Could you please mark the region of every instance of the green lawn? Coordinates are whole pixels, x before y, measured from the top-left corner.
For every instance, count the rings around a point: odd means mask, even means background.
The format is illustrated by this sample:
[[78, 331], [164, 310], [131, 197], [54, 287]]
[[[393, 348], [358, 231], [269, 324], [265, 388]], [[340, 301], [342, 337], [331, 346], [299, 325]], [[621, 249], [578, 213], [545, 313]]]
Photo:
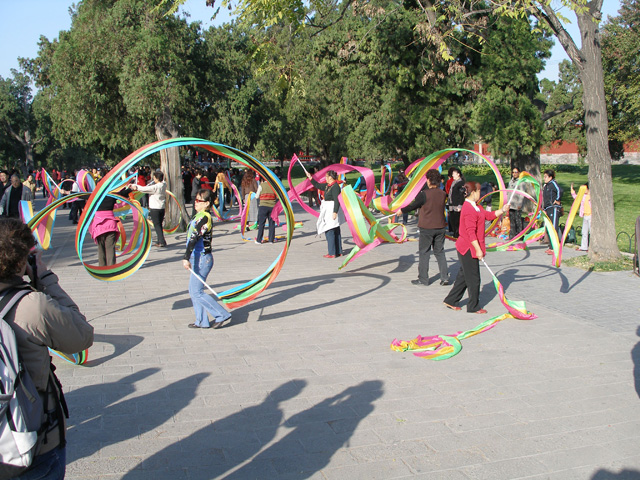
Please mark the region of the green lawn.
[[[630, 238], [635, 230], [635, 222], [640, 213], [640, 166], [634, 165], [614, 165], [612, 168], [616, 232], [618, 236], [618, 245], [621, 251], [628, 252], [630, 247]], [[562, 201], [567, 215], [573, 201], [570, 190], [571, 183], [573, 183], [576, 190], [588, 180], [588, 166], [567, 165], [549, 166], [545, 165], [541, 168], [557, 168], [556, 181], [564, 191]], [[488, 173], [480, 175], [469, 175], [467, 179], [482, 182], [495, 180], [493, 174], [487, 168]], [[295, 166], [293, 172], [292, 180], [295, 185], [304, 179], [304, 174], [300, 166]], [[347, 175], [348, 183], [353, 184], [359, 176], [357, 173], [351, 173]], [[581, 227], [582, 221], [578, 216], [574, 221], [574, 227]], [[378, 186], [380, 181], [380, 169], [374, 171]], [[559, 222], [563, 223], [566, 219], [566, 215]], [[399, 167], [395, 166], [394, 175]], [[462, 167], [463, 176], [466, 168]], [[473, 167], [475, 173], [479, 168]], [[580, 241], [580, 235], [578, 235], [578, 244]], [[505, 177], [506, 184], [509, 178]]]

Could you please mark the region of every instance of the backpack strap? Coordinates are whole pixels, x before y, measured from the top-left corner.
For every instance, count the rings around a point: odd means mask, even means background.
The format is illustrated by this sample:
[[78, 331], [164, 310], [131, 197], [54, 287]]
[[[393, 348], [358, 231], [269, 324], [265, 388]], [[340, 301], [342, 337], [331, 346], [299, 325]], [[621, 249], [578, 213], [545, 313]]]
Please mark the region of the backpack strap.
[[0, 318], [4, 318], [13, 307], [26, 295], [33, 290], [29, 287], [17, 287], [4, 290], [6, 291], [2, 293], [2, 297], [0, 299]]

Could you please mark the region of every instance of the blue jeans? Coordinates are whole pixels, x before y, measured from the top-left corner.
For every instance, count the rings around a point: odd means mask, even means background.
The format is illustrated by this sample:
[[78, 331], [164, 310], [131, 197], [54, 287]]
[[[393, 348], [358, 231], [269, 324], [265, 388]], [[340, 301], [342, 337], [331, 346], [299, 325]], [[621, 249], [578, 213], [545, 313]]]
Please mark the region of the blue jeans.
[[66, 447], [58, 447], [44, 454], [36, 456], [33, 461], [31, 468], [20, 476], [16, 477], [21, 480], [63, 480], [65, 476], [66, 458]]
[[340, 226], [331, 229], [326, 231], [325, 234], [328, 246], [328, 254], [331, 255], [338, 256], [342, 255], [341, 240], [341, 235]]
[[[228, 319], [232, 316], [211, 296], [205, 291], [205, 287], [192, 273], [189, 283], [189, 293], [192, 300], [196, 318], [195, 324], [200, 327], [206, 328], [210, 326], [208, 315], [209, 314], [213, 317], [215, 322], [218, 323]], [[213, 258], [211, 254], [198, 253], [194, 252], [191, 256], [190, 261], [193, 271], [201, 278], [205, 281], [213, 266]]]
[[258, 211], [258, 230], [256, 240], [258, 243], [262, 243], [263, 239], [265, 223], [268, 219], [269, 225], [269, 229], [268, 238], [269, 242], [275, 242], [275, 233], [276, 227], [275, 220], [271, 216], [272, 211], [274, 207], [259, 206]]

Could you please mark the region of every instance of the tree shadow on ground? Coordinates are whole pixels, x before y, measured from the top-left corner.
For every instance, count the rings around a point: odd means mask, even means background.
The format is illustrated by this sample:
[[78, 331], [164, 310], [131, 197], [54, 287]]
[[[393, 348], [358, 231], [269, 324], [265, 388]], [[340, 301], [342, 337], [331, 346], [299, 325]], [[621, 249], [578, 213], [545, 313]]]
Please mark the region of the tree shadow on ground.
[[69, 407], [71, 423], [67, 435], [71, 448], [67, 449], [68, 464], [80, 458], [90, 456], [106, 446], [115, 445], [151, 431], [162, 425], [188, 405], [195, 397], [198, 386], [209, 374], [201, 373], [192, 375], [149, 393], [125, 399], [140, 389], [135, 384], [160, 372], [159, 368], [147, 368], [116, 381], [82, 387], [66, 393], [65, 397]]
[[[308, 478], [326, 466], [337, 451], [349, 442], [358, 425], [374, 408], [373, 402], [381, 396], [383, 383], [379, 381], [368, 381], [349, 388], [289, 418], [283, 424], [284, 414], [281, 404], [297, 396], [307, 384], [305, 380], [293, 380], [284, 384], [272, 392], [258, 405], [246, 408], [206, 426], [189, 436], [156, 453], [122, 478], [129, 480], [140, 478], [174, 478], [166, 471], [173, 469], [187, 474], [189, 479], [201, 479], [224, 478], [228, 479], [273, 478], [283, 475], [292, 479]], [[277, 440], [280, 427], [293, 430]]]

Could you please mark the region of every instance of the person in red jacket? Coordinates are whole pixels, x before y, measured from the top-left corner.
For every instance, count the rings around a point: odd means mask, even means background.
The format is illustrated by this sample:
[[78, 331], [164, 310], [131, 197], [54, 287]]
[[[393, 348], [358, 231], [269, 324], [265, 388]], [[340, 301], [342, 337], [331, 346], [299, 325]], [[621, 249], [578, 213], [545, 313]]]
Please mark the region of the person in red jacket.
[[458, 311], [462, 309], [457, 305], [468, 288], [469, 292], [469, 301], [467, 305], [467, 311], [471, 313], [484, 314], [488, 312], [479, 306], [480, 282], [480, 275], [479, 262], [486, 255], [485, 238], [485, 221], [491, 221], [509, 211], [509, 204], [504, 205], [502, 209], [495, 212], [489, 212], [475, 204], [480, 197], [481, 184], [474, 182], [466, 182], [464, 188], [466, 197], [460, 214], [459, 236], [456, 242], [456, 249], [460, 263], [460, 267], [454, 285], [444, 301], [445, 307]]

